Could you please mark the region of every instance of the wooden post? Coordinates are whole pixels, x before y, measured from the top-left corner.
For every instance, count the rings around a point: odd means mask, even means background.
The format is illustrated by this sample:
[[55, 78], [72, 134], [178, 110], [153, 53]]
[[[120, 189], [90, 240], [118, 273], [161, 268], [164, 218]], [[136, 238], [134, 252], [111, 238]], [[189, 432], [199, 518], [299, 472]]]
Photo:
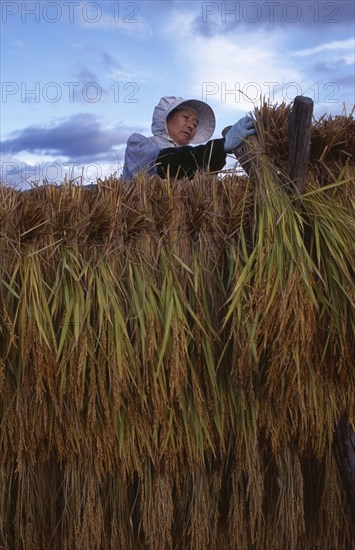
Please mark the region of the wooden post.
[[289, 152], [288, 169], [290, 180], [292, 181], [294, 189], [298, 194], [302, 194], [303, 192], [308, 165], [310, 151], [311, 131], [311, 127], [313, 111], [313, 101], [310, 97], [296, 96], [294, 100], [293, 106], [288, 123], [289, 145]]

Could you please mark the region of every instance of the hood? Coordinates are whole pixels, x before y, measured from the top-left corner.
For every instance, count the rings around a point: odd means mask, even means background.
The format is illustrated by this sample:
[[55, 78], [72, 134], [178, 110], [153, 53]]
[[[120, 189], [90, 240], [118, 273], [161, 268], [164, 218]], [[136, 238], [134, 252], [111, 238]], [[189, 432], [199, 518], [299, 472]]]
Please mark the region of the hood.
[[179, 106], [182, 107], [189, 107], [196, 111], [199, 122], [197, 128], [196, 134], [190, 143], [192, 144], [203, 143], [207, 141], [212, 137], [215, 127], [215, 116], [213, 111], [209, 105], [202, 101], [193, 99], [187, 100], [180, 97], [171, 96], [167, 96], [161, 98], [158, 104], [154, 109], [151, 129], [154, 136], [164, 138], [170, 141], [172, 141], [167, 131], [166, 122], [167, 116], [175, 109]]

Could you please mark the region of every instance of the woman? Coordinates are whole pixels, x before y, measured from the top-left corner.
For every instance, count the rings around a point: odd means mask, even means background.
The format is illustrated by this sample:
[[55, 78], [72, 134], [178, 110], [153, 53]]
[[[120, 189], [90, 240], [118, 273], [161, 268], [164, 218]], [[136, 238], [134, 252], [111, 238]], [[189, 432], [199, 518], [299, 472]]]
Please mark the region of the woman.
[[[204, 102], [195, 99], [185, 100], [181, 97], [170, 96], [161, 98], [154, 110], [151, 129], [153, 135], [148, 137], [135, 133], [130, 136], [127, 143], [122, 178], [127, 181], [131, 180], [138, 172], [145, 172], [152, 175], [156, 174], [162, 178], [171, 177], [187, 177], [191, 179], [198, 169], [213, 172], [222, 169], [225, 164], [227, 153], [234, 152], [246, 137], [255, 133], [254, 124], [250, 117], [245, 117], [239, 120], [227, 133], [225, 137], [211, 140], [215, 127], [215, 116], [210, 106]], [[202, 145], [192, 146], [198, 143], [205, 143]]]

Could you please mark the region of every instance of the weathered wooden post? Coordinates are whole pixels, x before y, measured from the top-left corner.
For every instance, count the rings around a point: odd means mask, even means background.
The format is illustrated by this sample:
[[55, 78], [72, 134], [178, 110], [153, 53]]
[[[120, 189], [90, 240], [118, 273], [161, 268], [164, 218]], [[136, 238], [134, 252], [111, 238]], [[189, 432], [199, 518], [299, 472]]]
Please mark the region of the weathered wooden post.
[[311, 130], [313, 110], [313, 99], [303, 96], [296, 96], [293, 105], [289, 118], [288, 124], [289, 144], [288, 174], [293, 185], [293, 188], [300, 196], [303, 192], [307, 172], [310, 152], [311, 134]]

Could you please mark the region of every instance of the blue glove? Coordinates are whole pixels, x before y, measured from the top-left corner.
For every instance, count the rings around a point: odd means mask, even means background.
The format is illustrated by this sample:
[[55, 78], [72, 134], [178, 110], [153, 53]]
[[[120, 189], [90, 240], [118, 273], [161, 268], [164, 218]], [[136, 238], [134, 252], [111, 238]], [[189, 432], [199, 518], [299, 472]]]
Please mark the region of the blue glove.
[[251, 117], [247, 116], [241, 118], [237, 123], [232, 126], [225, 136], [224, 150], [228, 153], [236, 150], [241, 144], [245, 138], [256, 133], [254, 126], [254, 122]]

